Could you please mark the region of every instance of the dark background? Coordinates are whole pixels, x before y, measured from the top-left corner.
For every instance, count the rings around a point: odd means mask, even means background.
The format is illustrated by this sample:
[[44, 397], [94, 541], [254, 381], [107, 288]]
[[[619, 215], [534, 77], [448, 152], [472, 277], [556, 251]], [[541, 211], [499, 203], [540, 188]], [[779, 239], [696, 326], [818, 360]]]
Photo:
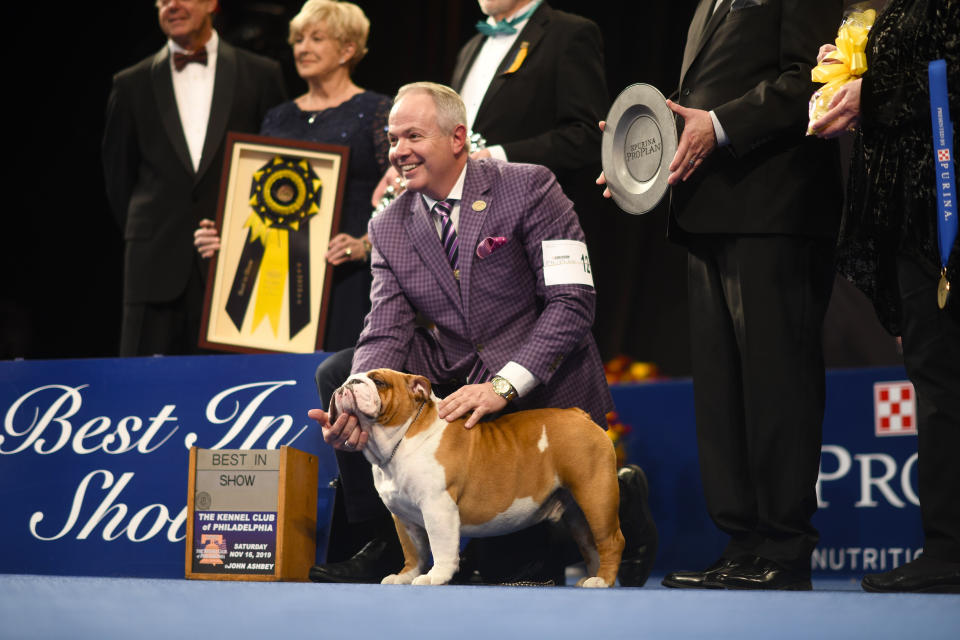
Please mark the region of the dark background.
[[[106, 203], [99, 150], [105, 106], [113, 73], [157, 51], [166, 42], [157, 24], [154, 3], [146, 0], [111, 3], [48, 5], [31, 9], [18, 30], [18, 19], [7, 22], [17, 48], [5, 66], [8, 157], [2, 181], [4, 205], [2, 276], [0, 292], [0, 359], [104, 357], [117, 355], [121, 309], [122, 239]], [[474, 0], [414, 0], [406, 2], [355, 0], [371, 20], [369, 52], [353, 76], [359, 86], [390, 95], [404, 83], [420, 80], [448, 83], [457, 51], [474, 32], [473, 25], [482, 16]], [[620, 301], [628, 318], [619, 349], [634, 358], [656, 362], [667, 375], [686, 375], [689, 371], [684, 250], [665, 241], [666, 218], [663, 205], [648, 215], [633, 217], [627, 225], [641, 257], [639, 269], [619, 276], [633, 281], [631, 300]], [[605, 42], [607, 82], [611, 100], [628, 84], [647, 81], [668, 95], [676, 87], [686, 30], [698, 0], [578, 1], [551, 0], [551, 6], [589, 17], [600, 26]], [[215, 24], [221, 36], [232, 43], [280, 60], [291, 98], [305, 92], [305, 84], [296, 76], [286, 29], [302, 2], [223, 0]], [[836, 337], [832, 364], [845, 365], [890, 361], [892, 351], [864, 303], [853, 291], [843, 302], [842, 324], [854, 322], [855, 350], [842, 333]]]

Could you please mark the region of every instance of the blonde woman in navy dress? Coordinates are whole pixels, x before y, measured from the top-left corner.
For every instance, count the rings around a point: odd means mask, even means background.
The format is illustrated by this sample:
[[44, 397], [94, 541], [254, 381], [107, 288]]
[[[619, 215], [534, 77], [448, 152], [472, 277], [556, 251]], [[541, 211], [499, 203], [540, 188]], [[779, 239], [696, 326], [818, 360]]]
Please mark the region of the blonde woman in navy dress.
[[[323, 343], [324, 351], [335, 351], [354, 346], [369, 308], [370, 272], [366, 229], [371, 210], [371, 199], [382, 177], [389, 169], [386, 123], [391, 105], [390, 97], [357, 87], [351, 77], [352, 71], [367, 52], [366, 43], [369, 31], [369, 21], [360, 8], [351, 3], [326, 0], [308, 0], [290, 23], [290, 41], [298, 74], [306, 81], [308, 88], [306, 93], [269, 111], [264, 118], [260, 133], [267, 136], [350, 146], [350, 153], [339, 229], [329, 244], [325, 259], [335, 267], [326, 332]], [[195, 244], [202, 257], [210, 257], [219, 247], [219, 236], [212, 220], [204, 220], [195, 233]]]

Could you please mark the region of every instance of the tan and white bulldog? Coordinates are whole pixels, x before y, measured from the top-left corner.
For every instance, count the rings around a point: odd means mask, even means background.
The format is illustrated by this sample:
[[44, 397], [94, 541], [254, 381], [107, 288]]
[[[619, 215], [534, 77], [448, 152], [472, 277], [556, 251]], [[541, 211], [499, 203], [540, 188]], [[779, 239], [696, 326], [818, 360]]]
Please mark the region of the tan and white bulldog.
[[436, 401], [427, 378], [379, 369], [351, 376], [334, 394], [329, 411], [332, 423], [340, 413], [354, 414], [369, 438], [362, 452], [373, 465], [374, 484], [386, 506], [393, 514], [406, 561], [400, 573], [385, 576], [383, 584], [447, 584], [458, 569], [460, 536], [480, 537], [510, 533], [549, 518], [564, 518], [584, 557], [589, 575], [578, 583], [588, 588], [613, 586], [624, 546], [618, 516], [619, 494], [614, 448], [606, 433], [580, 409], [546, 409], [516, 412], [465, 430], [462, 419], [449, 423], [437, 416]]

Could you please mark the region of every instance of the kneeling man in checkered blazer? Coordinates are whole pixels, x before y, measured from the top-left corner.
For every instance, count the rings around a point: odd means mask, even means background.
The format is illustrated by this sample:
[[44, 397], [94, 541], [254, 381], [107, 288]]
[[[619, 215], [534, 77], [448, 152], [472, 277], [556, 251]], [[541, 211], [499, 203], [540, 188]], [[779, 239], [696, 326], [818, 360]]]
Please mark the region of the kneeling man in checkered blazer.
[[[317, 371], [318, 388], [325, 408], [334, 389], [351, 373], [386, 367], [427, 376], [440, 397], [439, 416], [451, 421], [473, 412], [465, 426], [502, 411], [548, 407], [581, 407], [601, 426], [613, 405], [598, 351], [590, 332], [594, 316], [595, 292], [583, 233], [572, 205], [549, 170], [542, 166], [469, 159], [464, 106], [459, 96], [446, 86], [420, 82], [400, 88], [389, 118], [390, 159], [408, 186], [390, 207], [370, 221], [372, 305], [355, 350], [332, 355]], [[365, 443], [355, 418], [341, 414], [333, 425], [322, 410], [310, 412], [323, 425], [324, 439], [336, 449], [347, 516], [351, 522], [382, 522], [359, 530], [356, 536], [374, 540], [350, 561], [314, 567], [310, 577], [316, 581], [377, 581], [400, 566], [400, 554], [394, 533], [372, 484], [369, 463], [355, 452]], [[484, 581], [508, 581], [513, 578], [542, 582], [563, 580], [560, 559], [549, 569], [531, 550], [552, 547], [550, 527], [540, 525], [511, 536], [529, 537], [529, 544], [509, 543], [510, 548], [523, 548], [524, 554], [513, 564], [538, 564], [532, 572], [483, 574]], [[645, 554], [642, 581], [653, 559]], [[649, 514], [645, 504], [630, 511]], [[644, 547], [651, 557], [655, 542]], [[639, 527], [653, 533], [653, 525]], [[503, 556], [503, 548], [489, 555]]]

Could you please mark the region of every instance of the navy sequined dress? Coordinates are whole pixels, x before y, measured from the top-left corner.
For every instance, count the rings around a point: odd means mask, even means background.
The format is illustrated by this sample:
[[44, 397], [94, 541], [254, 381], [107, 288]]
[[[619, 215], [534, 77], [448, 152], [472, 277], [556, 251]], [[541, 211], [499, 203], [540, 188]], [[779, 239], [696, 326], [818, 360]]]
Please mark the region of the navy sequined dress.
[[[260, 133], [267, 136], [349, 146], [350, 152], [339, 228], [335, 232], [343, 232], [359, 238], [365, 234], [372, 209], [370, 202], [373, 191], [389, 165], [387, 156], [388, 144], [385, 130], [391, 102], [389, 97], [365, 90], [337, 106], [319, 111], [303, 111], [292, 101], [277, 106], [265, 114]], [[323, 346], [325, 351], [336, 351], [354, 346], [362, 328], [363, 320], [370, 307], [369, 295], [371, 282], [369, 263], [353, 261], [335, 267]], [[321, 257], [326, 251], [326, 247], [314, 248]]]

